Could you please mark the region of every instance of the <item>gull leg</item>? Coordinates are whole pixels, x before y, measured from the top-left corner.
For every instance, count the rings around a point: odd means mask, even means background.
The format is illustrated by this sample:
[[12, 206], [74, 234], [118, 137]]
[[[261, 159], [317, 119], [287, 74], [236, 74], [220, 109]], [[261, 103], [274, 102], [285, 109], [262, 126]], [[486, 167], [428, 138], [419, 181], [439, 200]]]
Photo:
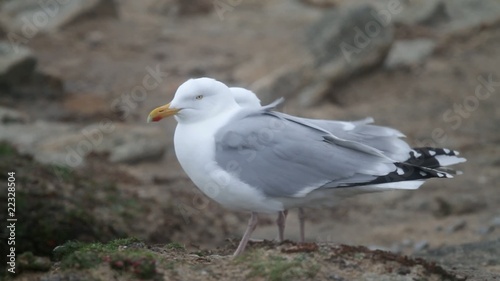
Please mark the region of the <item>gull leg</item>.
[[303, 243], [305, 242], [305, 212], [303, 208], [298, 208], [298, 215], [300, 227], [300, 242]]
[[251, 216], [246, 230], [241, 240], [237, 249], [233, 255], [233, 256], [237, 256], [243, 252], [252, 233], [255, 229], [258, 221], [257, 213], [253, 212], [251, 212]]
[[288, 214], [288, 210], [283, 210], [278, 213], [278, 217], [276, 221], [277, 226], [278, 226], [279, 242], [282, 242], [284, 239], [284, 231], [286, 222], [286, 218]]

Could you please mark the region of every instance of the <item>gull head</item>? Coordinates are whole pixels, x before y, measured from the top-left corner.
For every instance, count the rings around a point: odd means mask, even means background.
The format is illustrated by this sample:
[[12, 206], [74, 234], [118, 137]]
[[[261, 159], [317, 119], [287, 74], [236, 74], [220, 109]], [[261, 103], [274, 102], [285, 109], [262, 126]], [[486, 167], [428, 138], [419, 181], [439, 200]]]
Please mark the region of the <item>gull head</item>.
[[237, 104], [241, 106], [241, 107], [250, 108], [260, 108], [261, 106], [261, 102], [259, 98], [251, 91], [243, 88], [237, 87], [231, 87], [230, 89], [232, 93]]
[[158, 107], [151, 111], [146, 122], [156, 122], [173, 115], [179, 123], [189, 123], [202, 121], [218, 115], [232, 108], [237, 107], [236, 102], [230, 89], [224, 84], [216, 80], [209, 78], [199, 78], [195, 79], [191, 79], [183, 83], [177, 90], [172, 101], [165, 105]]

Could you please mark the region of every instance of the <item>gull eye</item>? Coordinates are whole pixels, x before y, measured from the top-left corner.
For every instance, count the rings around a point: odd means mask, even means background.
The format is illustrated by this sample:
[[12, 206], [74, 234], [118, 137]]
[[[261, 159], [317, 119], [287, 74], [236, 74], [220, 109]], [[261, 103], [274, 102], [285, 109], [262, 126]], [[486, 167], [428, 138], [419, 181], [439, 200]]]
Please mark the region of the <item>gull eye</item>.
[[197, 100], [199, 100], [203, 99], [203, 95], [199, 95], [194, 98]]

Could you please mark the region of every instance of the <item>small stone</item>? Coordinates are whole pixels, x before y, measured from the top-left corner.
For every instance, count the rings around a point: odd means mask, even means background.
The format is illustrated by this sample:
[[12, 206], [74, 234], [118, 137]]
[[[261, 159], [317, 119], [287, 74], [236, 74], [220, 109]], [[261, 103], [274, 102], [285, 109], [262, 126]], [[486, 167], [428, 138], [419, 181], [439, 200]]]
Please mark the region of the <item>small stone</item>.
[[7, 41], [0, 41], [0, 88], [9, 88], [13, 85], [21, 84], [31, 77], [33, 75], [37, 62], [35, 57], [30, 49], [22, 46], [16, 46]]
[[466, 227], [466, 222], [465, 220], [461, 220], [459, 221], [458, 221], [448, 227], [447, 226], [446, 232], [449, 233], [453, 233], [462, 230]]
[[[23, 40], [30, 39], [37, 34], [45, 32], [48, 33], [55, 32], [60, 29], [73, 23], [91, 18], [102, 17], [117, 17], [117, 9], [114, 1], [100, 0], [83, 0], [61, 1], [49, 2], [50, 4], [29, 0], [17, 0], [15, 1], [0, 1], [0, 16], [4, 19], [3, 23], [6, 31], [13, 32], [17, 34], [21, 34]], [[37, 22], [41, 16], [44, 18], [43, 24], [27, 25], [26, 22]], [[26, 30], [30, 30], [28, 35]]]
[[407, 239], [403, 239], [401, 242], [401, 245], [405, 247], [411, 246], [413, 243], [414, 242], [410, 239], [406, 238]]
[[0, 124], [22, 123], [26, 123], [28, 119], [28, 116], [18, 111], [11, 109], [3, 107], [0, 107]]
[[482, 235], [486, 235], [494, 231], [495, 230], [495, 226], [491, 225], [487, 225], [489, 226], [484, 226], [479, 228], [478, 231], [479, 234]]
[[410, 273], [411, 273], [411, 271], [408, 267], [404, 266], [401, 267], [396, 270], [396, 272], [397, 274], [402, 275], [406, 275]]
[[500, 216], [496, 216], [498, 217], [493, 218], [490, 223], [490, 225], [495, 227], [500, 226]]
[[388, 251], [388, 252], [392, 250], [388, 247], [383, 246], [379, 245], [370, 245], [366, 247], [368, 248], [368, 249], [373, 251], [377, 250], [384, 251]]
[[393, 45], [385, 62], [385, 67], [389, 69], [394, 69], [400, 67], [408, 67], [421, 64], [427, 57], [431, 55], [435, 48], [436, 44], [433, 40], [427, 39], [417, 39], [415, 40], [402, 40], [396, 41]]
[[416, 242], [414, 245], [414, 251], [417, 252], [427, 249], [429, 246], [429, 244], [427, 240], [423, 240]]
[[85, 39], [85, 41], [92, 47], [100, 46], [104, 39], [104, 34], [100, 31], [92, 31], [88, 33]]

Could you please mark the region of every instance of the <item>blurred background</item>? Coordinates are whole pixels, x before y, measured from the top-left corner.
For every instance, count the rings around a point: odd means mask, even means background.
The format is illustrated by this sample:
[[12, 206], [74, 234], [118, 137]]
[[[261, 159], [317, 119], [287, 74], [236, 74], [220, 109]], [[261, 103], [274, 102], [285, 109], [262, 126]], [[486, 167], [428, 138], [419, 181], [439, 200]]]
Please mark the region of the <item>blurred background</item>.
[[[285, 96], [284, 112], [300, 116], [328, 119], [351, 120], [373, 117], [376, 124], [400, 129], [414, 147], [433, 146], [459, 150], [468, 161], [458, 167], [465, 173], [451, 180], [431, 180], [417, 191], [400, 191], [365, 195], [348, 200], [333, 209], [307, 210], [306, 240], [349, 244], [432, 258], [446, 264], [463, 265], [500, 273], [499, 252], [484, 253], [500, 238], [500, 72], [500, 0], [444, 0], [307, 0], [271, 1], [249, 0], [85, 0], [61, 1], [2, 0], [0, 6], [0, 178], [7, 180], [6, 171], [15, 170], [17, 178], [17, 252], [31, 251], [37, 256], [50, 256], [53, 248], [69, 240], [100, 241], [133, 236], [152, 244], [178, 242], [192, 249], [215, 249], [241, 237], [249, 214], [227, 211], [200, 193], [180, 168], [173, 150], [173, 132], [177, 123], [173, 119], [154, 124], [144, 123], [150, 110], [171, 100], [178, 86], [191, 77], [212, 77], [229, 85], [250, 88], [266, 103]], [[270, 240], [276, 238], [275, 216], [263, 215], [253, 238]], [[300, 235], [295, 212], [291, 211], [285, 237], [296, 241]], [[3, 191], [1, 201], [8, 202]]]

